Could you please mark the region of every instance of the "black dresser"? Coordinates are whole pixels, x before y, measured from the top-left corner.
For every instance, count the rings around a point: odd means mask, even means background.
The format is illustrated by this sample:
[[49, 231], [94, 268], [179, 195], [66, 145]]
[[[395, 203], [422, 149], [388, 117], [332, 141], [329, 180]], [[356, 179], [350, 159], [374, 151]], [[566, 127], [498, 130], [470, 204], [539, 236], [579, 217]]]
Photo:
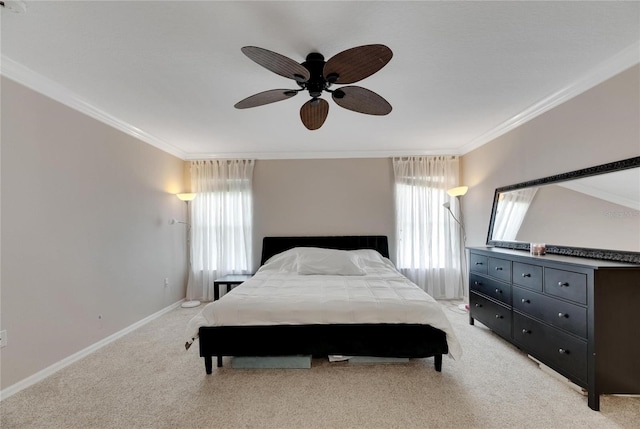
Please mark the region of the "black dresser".
[[555, 255], [531, 256], [525, 251], [486, 247], [468, 248], [470, 255], [469, 289], [470, 325], [476, 319], [509, 342], [588, 391], [588, 406], [599, 411], [599, 394], [640, 394], [640, 265]]

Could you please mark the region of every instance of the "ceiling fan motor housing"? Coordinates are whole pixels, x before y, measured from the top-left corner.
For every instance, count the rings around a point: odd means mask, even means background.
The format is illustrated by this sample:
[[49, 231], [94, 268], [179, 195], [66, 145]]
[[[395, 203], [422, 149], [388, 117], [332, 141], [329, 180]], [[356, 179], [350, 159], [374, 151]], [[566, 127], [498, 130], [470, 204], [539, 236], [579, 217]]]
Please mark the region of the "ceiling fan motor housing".
[[311, 97], [316, 98], [321, 96], [323, 90], [329, 87], [330, 83], [324, 78], [323, 71], [325, 63], [323, 54], [318, 53], [311, 53], [306, 56], [306, 61], [301, 64], [303, 66], [310, 72], [310, 79], [302, 86], [308, 90]]

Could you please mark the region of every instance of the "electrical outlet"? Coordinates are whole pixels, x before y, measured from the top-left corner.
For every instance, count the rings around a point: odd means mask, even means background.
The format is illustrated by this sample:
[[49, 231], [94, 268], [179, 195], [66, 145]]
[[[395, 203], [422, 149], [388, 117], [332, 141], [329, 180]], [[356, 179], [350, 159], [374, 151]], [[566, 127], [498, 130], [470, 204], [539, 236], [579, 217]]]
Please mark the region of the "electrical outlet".
[[167, 287], [169, 286], [169, 278], [165, 278], [164, 281], [164, 286]]
[[7, 346], [7, 332], [6, 330], [2, 330], [1, 332], [0, 330], [0, 348], [3, 347]]

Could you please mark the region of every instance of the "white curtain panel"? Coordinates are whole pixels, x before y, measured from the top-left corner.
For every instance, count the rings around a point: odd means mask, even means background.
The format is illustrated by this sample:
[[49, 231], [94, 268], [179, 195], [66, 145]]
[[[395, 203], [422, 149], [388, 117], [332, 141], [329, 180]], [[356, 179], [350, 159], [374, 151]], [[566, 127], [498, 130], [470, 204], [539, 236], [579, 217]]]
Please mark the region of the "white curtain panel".
[[459, 158], [454, 156], [435, 156], [433, 157], [410, 157], [394, 158], [396, 230], [396, 258], [398, 270], [436, 299], [459, 299], [464, 297], [465, 264], [463, 236], [461, 228], [443, 204], [449, 202], [452, 213], [460, 220], [459, 198], [451, 197], [445, 191], [459, 185]]
[[213, 282], [218, 278], [228, 274], [248, 274], [252, 268], [252, 181], [254, 160], [208, 160], [191, 162], [191, 188], [197, 195], [191, 204], [191, 265], [187, 291], [187, 300], [213, 301]]

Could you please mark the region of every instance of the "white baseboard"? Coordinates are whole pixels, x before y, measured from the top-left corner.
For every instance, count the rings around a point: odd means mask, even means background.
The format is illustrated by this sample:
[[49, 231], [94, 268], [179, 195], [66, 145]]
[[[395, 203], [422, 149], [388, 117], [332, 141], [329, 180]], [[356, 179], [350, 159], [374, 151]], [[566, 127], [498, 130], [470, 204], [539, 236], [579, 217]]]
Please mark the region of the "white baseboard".
[[172, 310], [179, 307], [184, 300], [183, 299], [133, 324], [121, 330], [58, 362], [0, 391], [0, 401], [5, 399], [28, 387], [41, 381], [60, 370], [85, 357], [142, 326]]

